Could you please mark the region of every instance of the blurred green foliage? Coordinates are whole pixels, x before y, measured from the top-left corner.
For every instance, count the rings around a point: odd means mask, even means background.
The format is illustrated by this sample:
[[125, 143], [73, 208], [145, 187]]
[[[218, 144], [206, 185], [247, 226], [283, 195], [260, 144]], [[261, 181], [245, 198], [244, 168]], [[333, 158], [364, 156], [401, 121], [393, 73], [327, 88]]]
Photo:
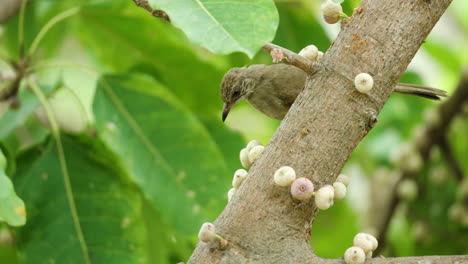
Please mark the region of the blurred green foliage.
[[[195, 44], [200, 43], [222, 53], [229, 52], [219, 45], [215, 48], [168, 23], [154, 17], [131, 1], [92, 0], [70, 1], [31, 1], [26, 7], [25, 22], [25, 47], [29, 48], [38, 31], [53, 17], [69, 8], [80, 7], [79, 13], [52, 26], [32, 58], [30, 69], [44, 94], [48, 95], [63, 84], [77, 94], [92, 125], [80, 135], [61, 134], [62, 149], [45, 127], [38, 122], [34, 113], [40, 102], [28, 88], [22, 85], [19, 95], [21, 105], [18, 110], [4, 109], [0, 116], [0, 145], [7, 160], [6, 174], [11, 180], [18, 195], [26, 204], [27, 222], [25, 226], [12, 229], [0, 222], [0, 263], [175, 263], [187, 260], [197, 241], [197, 229], [204, 222], [214, 220], [226, 204], [233, 172], [241, 166], [237, 154], [248, 140], [255, 138], [266, 144], [279, 123], [260, 114], [244, 103], [235, 106], [225, 125], [220, 121], [221, 103], [218, 87], [224, 73], [231, 68], [257, 63], [271, 64], [271, 56], [259, 52], [251, 59], [243, 53], [216, 55]], [[359, 145], [344, 170], [352, 179], [349, 197], [328, 210], [319, 213], [313, 224], [311, 244], [319, 256], [331, 258], [341, 257], [345, 249], [351, 245], [354, 234], [367, 229], [369, 216], [380, 212], [369, 212], [368, 186], [378, 168], [384, 167], [393, 168], [389, 153], [396, 151], [398, 145], [413, 138], [417, 127], [424, 124], [424, 112], [440, 103], [401, 95], [392, 95], [379, 116], [379, 123]], [[384, 252], [386, 256], [445, 254], [468, 254], [468, 228], [448, 219], [448, 209], [456, 199], [457, 184], [443, 157], [435, 155], [419, 174], [417, 180], [425, 188], [419, 198], [397, 212], [391, 222]], [[416, 60], [402, 77], [403, 82], [434, 85], [451, 93], [458, 81], [461, 69], [468, 62], [468, 19], [463, 10], [468, 10], [468, 3], [456, 0], [440, 24], [429, 37], [421, 50], [422, 63]], [[296, 52], [312, 43], [325, 53], [340, 26], [324, 24], [319, 13], [320, 1], [290, 0], [277, 0], [276, 6], [280, 22], [273, 42]], [[18, 15], [2, 26], [3, 32], [0, 36], [0, 71], [11, 71], [6, 58], [16, 61], [20, 58], [18, 39]], [[464, 161], [468, 153], [466, 114], [457, 118], [449, 131], [450, 140], [466, 176], [468, 165]], [[427, 177], [436, 166], [442, 166], [450, 179], [442, 185], [433, 184]], [[253, 40], [248, 49], [250, 53], [268, 39], [270, 32]], [[66, 189], [63, 174], [64, 169], [68, 172], [73, 194], [73, 207]], [[360, 1], [343, 1], [344, 12], [350, 14]], [[414, 235], [415, 225], [428, 228], [424, 238]], [[60, 162], [60, 149], [64, 151], [66, 168]], [[273, 14], [268, 21], [268, 27], [276, 27]], [[456, 32], [448, 38], [443, 34], [447, 28]], [[224, 17], [226, 11], [214, 10], [217, 16]], [[262, 21], [253, 19], [260, 27], [264, 26]]]
[[269, 0], [245, 1], [207, 1], [177, 0], [148, 0], [149, 4], [155, 9], [164, 10], [169, 16], [172, 24], [182, 29], [191, 41], [202, 46], [215, 53], [220, 54], [227, 54], [236, 51], [241, 51], [247, 54], [251, 57], [260, 49], [263, 44], [272, 40], [276, 31], [278, 23], [278, 14], [273, 1]]

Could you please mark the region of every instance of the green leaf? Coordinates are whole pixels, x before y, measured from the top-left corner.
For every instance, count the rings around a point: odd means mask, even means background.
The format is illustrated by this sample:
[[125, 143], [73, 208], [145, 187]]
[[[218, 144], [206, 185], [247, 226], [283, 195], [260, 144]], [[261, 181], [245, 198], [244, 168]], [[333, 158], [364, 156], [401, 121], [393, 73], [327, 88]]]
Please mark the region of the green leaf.
[[119, 77], [107, 77], [101, 80], [96, 93], [94, 105], [95, 118], [98, 135], [121, 159], [122, 167], [126, 168], [131, 178], [136, 182], [158, 213], [162, 215], [166, 223], [173, 223], [178, 230], [186, 232], [195, 232], [203, 221], [212, 221], [225, 204], [225, 194], [230, 187], [231, 173], [227, 172], [222, 153], [209, 133], [203, 125], [169, 90], [146, 75], [127, 75]]
[[170, 224], [162, 221], [161, 215], [157, 214], [152, 206], [148, 202], [144, 202], [144, 217], [147, 229], [148, 249], [148, 263], [166, 264], [170, 264], [184, 262], [190, 257], [197, 241], [192, 238], [195, 236], [190, 236], [181, 233], [176, 230]]
[[152, 7], [156, 9], [161, 9], [168, 13], [172, 23], [177, 27], [181, 28], [193, 42], [203, 46], [215, 53], [222, 54], [226, 54], [237, 51], [245, 52], [251, 59], [263, 44], [272, 40], [278, 25], [279, 20], [277, 11], [272, 0], [259, 0], [255, 1], [249, 0], [148, 0]]
[[[330, 47], [331, 42], [316, 17], [312, 15], [313, 11], [309, 7], [309, 3], [302, 2], [292, 5], [287, 2], [283, 3], [278, 3], [278, 8], [281, 19], [277, 34], [274, 40], [274, 43], [287, 48], [298, 53], [302, 48], [312, 44], [318, 47], [318, 49], [324, 52]], [[270, 57], [268, 61], [272, 61]]]
[[[58, 1], [45, 0], [43, 1], [34, 1], [28, 2], [25, 10], [24, 33], [24, 44], [26, 51], [28, 50], [32, 41], [40, 30], [52, 17], [69, 8], [77, 6], [77, 1], [66, 0]], [[69, 20], [65, 20], [54, 26], [46, 35], [40, 46], [41, 50], [41, 58], [49, 58], [61, 52], [59, 48], [65, 38], [66, 34], [69, 29]], [[0, 47], [8, 51], [10, 58], [19, 59], [18, 24], [19, 16], [17, 15], [14, 17], [10, 18], [4, 26], [4, 32]]]
[[24, 202], [15, 194], [14, 187], [8, 176], [6, 175], [4, 170], [6, 167], [6, 159], [1, 150], [0, 151], [0, 161], [2, 165], [0, 168], [0, 222], [3, 221], [12, 226], [20, 226], [25, 224], [26, 220], [25, 211], [25, 207]]
[[[185, 36], [178, 30], [164, 22], [151, 16], [144, 9], [135, 7], [132, 1], [119, 2], [113, 1], [112, 5], [94, 6], [82, 9], [76, 33], [83, 43], [90, 51], [106, 68], [110, 68], [115, 72], [128, 72], [135, 71], [149, 73], [165, 85], [188, 107], [194, 112], [200, 114], [221, 113], [222, 105], [218, 90], [224, 71], [218, 68], [220, 63], [213, 65], [206, 62], [207, 53], [196, 54], [201, 51], [188, 44]], [[101, 45], [110, 41], [113, 45]], [[115, 56], [124, 52], [125, 56]]]
[[220, 115], [212, 116], [211, 117], [202, 119], [203, 124], [210, 134], [214, 141], [218, 146], [227, 164], [226, 164], [231, 175], [233, 175], [235, 170], [239, 169], [239, 166], [241, 166], [239, 158], [239, 152], [246, 143], [242, 137], [238, 133], [231, 130], [226, 127], [226, 125], [220, 122]]
[[[97, 149], [93, 145], [80, 142], [76, 139], [64, 136], [62, 140], [76, 206], [78, 222], [81, 227], [84, 239], [84, 244], [79, 242], [78, 234], [68, 202], [57, 150], [53, 141], [42, 147], [35, 148], [20, 156], [18, 162], [18, 172], [14, 179], [18, 191], [25, 199], [28, 211], [29, 224], [19, 230], [18, 242], [21, 253], [24, 258], [24, 263], [145, 263], [145, 253], [146, 245], [144, 224], [142, 220], [142, 198], [133, 187], [122, 180], [121, 174], [109, 160], [96, 160], [97, 157], [111, 157], [112, 155], [101, 148]], [[88, 255], [83, 252], [83, 247], [87, 248]]]
[[[18, 127], [24, 124], [31, 115], [35, 109], [39, 106], [39, 101], [33, 93], [29, 90], [22, 87], [19, 92], [19, 100], [21, 103], [20, 109], [14, 110], [8, 109], [0, 118], [0, 124], [2, 124], [0, 127], [0, 139], [3, 140], [8, 136]], [[46, 94], [50, 93], [56, 86], [55, 84], [53, 85], [41, 83], [41, 87], [42, 91]]]

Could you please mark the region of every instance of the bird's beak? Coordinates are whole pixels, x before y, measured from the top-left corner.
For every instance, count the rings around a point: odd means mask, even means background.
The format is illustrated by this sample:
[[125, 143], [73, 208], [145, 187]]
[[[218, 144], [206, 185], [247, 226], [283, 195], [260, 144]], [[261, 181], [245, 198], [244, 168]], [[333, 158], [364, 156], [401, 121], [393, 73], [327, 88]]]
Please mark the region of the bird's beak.
[[228, 115], [231, 109], [232, 105], [233, 104], [225, 103], [224, 104], [222, 114], [222, 121], [224, 122]]

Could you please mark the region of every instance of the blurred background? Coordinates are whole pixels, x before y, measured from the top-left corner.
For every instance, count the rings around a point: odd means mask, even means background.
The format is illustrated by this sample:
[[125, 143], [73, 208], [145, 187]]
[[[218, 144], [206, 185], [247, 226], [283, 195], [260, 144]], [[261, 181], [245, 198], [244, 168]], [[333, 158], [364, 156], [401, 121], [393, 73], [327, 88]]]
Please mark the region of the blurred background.
[[[40, 30], [51, 18], [68, 9], [80, 7], [76, 14], [58, 23], [46, 34], [30, 64], [30, 73], [53, 107], [61, 129], [65, 155], [76, 201], [77, 217], [71, 213], [60, 171], [63, 167], [47, 126], [44, 111], [30, 89], [22, 86], [17, 97], [4, 100], [0, 107], [0, 143], [9, 164], [5, 171], [12, 180], [17, 194], [26, 204], [27, 224], [17, 228], [0, 221], [0, 263], [82, 263], [77, 256], [84, 245], [72, 224], [77, 219], [82, 224], [85, 243], [95, 263], [176, 263], [188, 259], [197, 242], [197, 231], [203, 222], [214, 221], [225, 207], [234, 171], [241, 167], [238, 154], [248, 141], [256, 139], [266, 145], [280, 122], [262, 115], [244, 101], [234, 107], [225, 123], [221, 122], [222, 103], [219, 94], [219, 85], [224, 73], [231, 68], [260, 63], [271, 64], [271, 56], [260, 51], [251, 61], [245, 54], [216, 55], [190, 43], [181, 31], [170, 24], [152, 16], [129, 0], [30, 1], [25, 10], [25, 46], [29, 47]], [[328, 258], [341, 257], [356, 233], [363, 231], [375, 234], [380, 242], [379, 254], [386, 256], [468, 254], [468, 98], [448, 117], [439, 108], [447, 99], [436, 102], [394, 93], [380, 113], [378, 123], [357, 148], [343, 170], [351, 179], [346, 199], [338, 202], [329, 210], [320, 212], [313, 225], [311, 243], [317, 255]], [[452, 94], [461, 82], [468, 58], [468, 1], [455, 0], [429, 36], [401, 79], [405, 82], [436, 87]], [[280, 21], [274, 43], [296, 52], [313, 43], [324, 53], [339, 31], [339, 24], [329, 25], [322, 20], [319, 9], [321, 2], [313, 0], [276, 0]], [[16, 78], [11, 61], [20, 59], [18, 39], [18, 14], [14, 12], [0, 26], [0, 89], [5, 89]], [[444, 142], [432, 142], [428, 127], [439, 129], [444, 123]], [[341, 5], [349, 16], [360, 1], [347, 0]], [[0, 8], [6, 10], [8, 1], [0, 1]], [[440, 118], [450, 118], [448, 123], [441, 122]], [[70, 246], [57, 248], [56, 243]]]

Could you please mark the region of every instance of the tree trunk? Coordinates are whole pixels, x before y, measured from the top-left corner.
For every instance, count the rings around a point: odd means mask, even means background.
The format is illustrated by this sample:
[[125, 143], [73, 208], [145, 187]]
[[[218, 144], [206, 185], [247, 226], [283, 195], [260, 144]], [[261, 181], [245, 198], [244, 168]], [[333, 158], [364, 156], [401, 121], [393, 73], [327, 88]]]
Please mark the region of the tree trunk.
[[[317, 258], [309, 244], [311, 225], [317, 212], [313, 199], [301, 202], [292, 199], [288, 188], [275, 186], [273, 182], [273, 173], [281, 166], [292, 166], [299, 177], [309, 177], [317, 188], [333, 183], [356, 146], [377, 122], [377, 116], [409, 63], [437, 21], [449, 5], [452, 0], [364, 0], [351, 17], [343, 22], [343, 29], [324, 56], [320, 69], [309, 76], [304, 90], [300, 95], [270, 141], [262, 156], [252, 167], [247, 178], [220, 216], [214, 222], [219, 234], [230, 242], [224, 250], [219, 248], [218, 242], [199, 243], [188, 263], [342, 263], [342, 260], [329, 260]], [[422, 259], [439, 263], [453, 263], [457, 261], [468, 261], [466, 256], [422, 257], [387, 259], [375, 257], [365, 263], [415, 263]], [[367, 94], [361, 94], [354, 87], [354, 77], [361, 72], [367, 72], [374, 77], [374, 88]]]

